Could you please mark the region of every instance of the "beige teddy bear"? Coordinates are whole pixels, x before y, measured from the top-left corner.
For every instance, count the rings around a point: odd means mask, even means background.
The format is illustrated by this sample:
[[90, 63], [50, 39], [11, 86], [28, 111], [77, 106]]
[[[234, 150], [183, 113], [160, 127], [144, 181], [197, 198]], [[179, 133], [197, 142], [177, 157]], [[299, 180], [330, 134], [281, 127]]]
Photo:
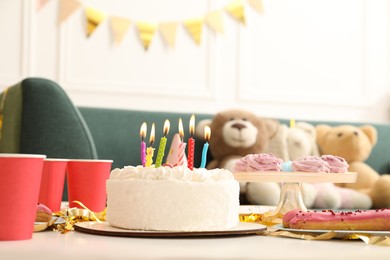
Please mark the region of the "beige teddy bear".
[[328, 125], [319, 125], [316, 127], [317, 133], [317, 143], [322, 154], [330, 154], [339, 156], [345, 158], [349, 165], [349, 171], [358, 173], [357, 183], [345, 184], [340, 184], [340, 186], [352, 189], [367, 194], [371, 197], [374, 208], [386, 208], [390, 207], [390, 175], [379, 175], [377, 172], [364, 162], [369, 156], [377, 141], [377, 131], [372, 125], [364, 125], [359, 127], [351, 125], [343, 125], [332, 127]]
[[[213, 159], [206, 166], [208, 169], [221, 168], [232, 170], [237, 160], [248, 154], [259, 153], [263, 152], [269, 144], [269, 141], [275, 133], [279, 123], [277, 120], [262, 118], [248, 111], [233, 109], [220, 112], [215, 115], [213, 119], [200, 121], [197, 125], [196, 133], [199, 137], [203, 136], [203, 130], [205, 125], [209, 125], [211, 129], [212, 137], [209, 142], [209, 148]], [[255, 195], [258, 200], [258, 204], [267, 205], [274, 205], [278, 202], [280, 191], [278, 184], [265, 182], [259, 183], [259, 189], [262, 191], [261, 196]], [[247, 186], [252, 183], [241, 182], [240, 187], [241, 199], [245, 198], [251, 203], [249, 198], [247, 198]]]

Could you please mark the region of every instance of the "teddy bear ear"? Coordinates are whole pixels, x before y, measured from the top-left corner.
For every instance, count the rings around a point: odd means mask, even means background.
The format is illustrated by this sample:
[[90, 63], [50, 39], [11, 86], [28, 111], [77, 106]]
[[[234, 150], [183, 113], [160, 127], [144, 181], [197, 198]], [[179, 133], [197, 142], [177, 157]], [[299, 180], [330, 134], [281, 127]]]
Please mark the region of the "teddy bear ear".
[[276, 119], [266, 118], [262, 118], [262, 120], [264, 120], [266, 128], [267, 128], [270, 138], [274, 137], [277, 133], [280, 125], [280, 122]]
[[321, 124], [316, 126], [317, 144], [320, 146], [322, 146], [325, 139], [324, 137], [328, 134], [327, 133], [333, 128], [330, 126], [325, 124]]
[[304, 131], [308, 134], [314, 139], [316, 138], [316, 129], [312, 124], [305, 122], [297, 122], [295, 126], [298, 128], [302, 129]]
[[197, 136], [199, 138], [203, 138], [204, 136], [204, 127], [206, 126], [210, 126], [212, 122], [212, 119], [202, 119], [204, 120], [200, 120], [197, 124], [195, 128], [195, 136]]
[[370, 125], [364, 125], [359, 127], [367, 136], [369, 139], [372, 145], [375, 145], [377, 142], [377, 132], [376, 128]]

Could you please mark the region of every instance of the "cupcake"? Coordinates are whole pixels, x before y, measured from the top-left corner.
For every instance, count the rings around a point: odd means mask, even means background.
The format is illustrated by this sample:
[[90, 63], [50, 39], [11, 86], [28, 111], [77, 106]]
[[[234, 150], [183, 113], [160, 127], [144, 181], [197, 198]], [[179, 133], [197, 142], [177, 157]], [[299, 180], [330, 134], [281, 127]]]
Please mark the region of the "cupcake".
[[341, 157], [332, 155], [323, 155], [322, 154], [321, 159], [325, 161], [329, 164], [330, 172], [335, 173], [344, 173], [348, 172], [348, 169], [349, 165], [345, 159]]
[[274, 171], [281, 172], [282, 170], [282, 166], [283, 160], [277, 157], [272, 154], [266, 153], [261, 153], [259, 154], [249, 154], [237, 161], [233, 170], [233, 171], [237, 172], [252, 171]]
[[324, 160], [317, 156], [305, 156], [307, 157], [302, 157], [293, 161], [291, 166], [292, 166], [293, 171], [300, 172], [330, 172], [330, 167], [328, 162]]

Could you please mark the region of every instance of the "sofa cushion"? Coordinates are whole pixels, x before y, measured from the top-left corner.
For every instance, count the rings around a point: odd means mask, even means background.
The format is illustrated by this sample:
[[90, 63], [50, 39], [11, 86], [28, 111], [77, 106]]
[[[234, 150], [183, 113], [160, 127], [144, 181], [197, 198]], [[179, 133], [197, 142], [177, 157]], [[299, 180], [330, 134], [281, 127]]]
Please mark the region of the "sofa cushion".
[[22, 110], [20, 144], [20, 153], [28, 153], [45, 154], [49, 158], [88, 159], [94, 159], [98, 158], [94, 142], [90, 133], [89, 129], [80, 113], [60, 86], [54, 82], [46, 79], [36, 78], [29, 78], [21, 82], [23, 95], [22, 106]]
[[2, 121], [0, 127], [0, 153], [19, 153], [20, 147], [21, 118], [22, 110], [22, 91], [21, 82], [13, 87], [7, 88], [4, 92], [0, 94], [0, 113]]

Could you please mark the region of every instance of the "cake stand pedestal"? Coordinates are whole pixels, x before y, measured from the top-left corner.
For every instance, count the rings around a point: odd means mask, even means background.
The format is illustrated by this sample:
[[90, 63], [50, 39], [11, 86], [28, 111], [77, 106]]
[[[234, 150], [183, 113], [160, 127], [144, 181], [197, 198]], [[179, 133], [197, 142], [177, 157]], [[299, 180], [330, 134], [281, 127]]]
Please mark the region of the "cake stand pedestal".
[[299, 172], [235, 172], [234, 176], [237, 181], [244, 182], [276, 182], [281, 183], [281, 192], [279, 202], [275, 210], [271, 212], [264, 213], [262, 217], [262, 221], [267, 223], [279, 223], [285, 213], [294, 209], [299, 209], [303, 211], [308, 211], [304, 204], [301, 189], [301, 183], [323, 183], [327, 182], [334, 183], [352, 183], [356, 182], [357, 176], [357, 172], [339, 173], [321, 173]]

